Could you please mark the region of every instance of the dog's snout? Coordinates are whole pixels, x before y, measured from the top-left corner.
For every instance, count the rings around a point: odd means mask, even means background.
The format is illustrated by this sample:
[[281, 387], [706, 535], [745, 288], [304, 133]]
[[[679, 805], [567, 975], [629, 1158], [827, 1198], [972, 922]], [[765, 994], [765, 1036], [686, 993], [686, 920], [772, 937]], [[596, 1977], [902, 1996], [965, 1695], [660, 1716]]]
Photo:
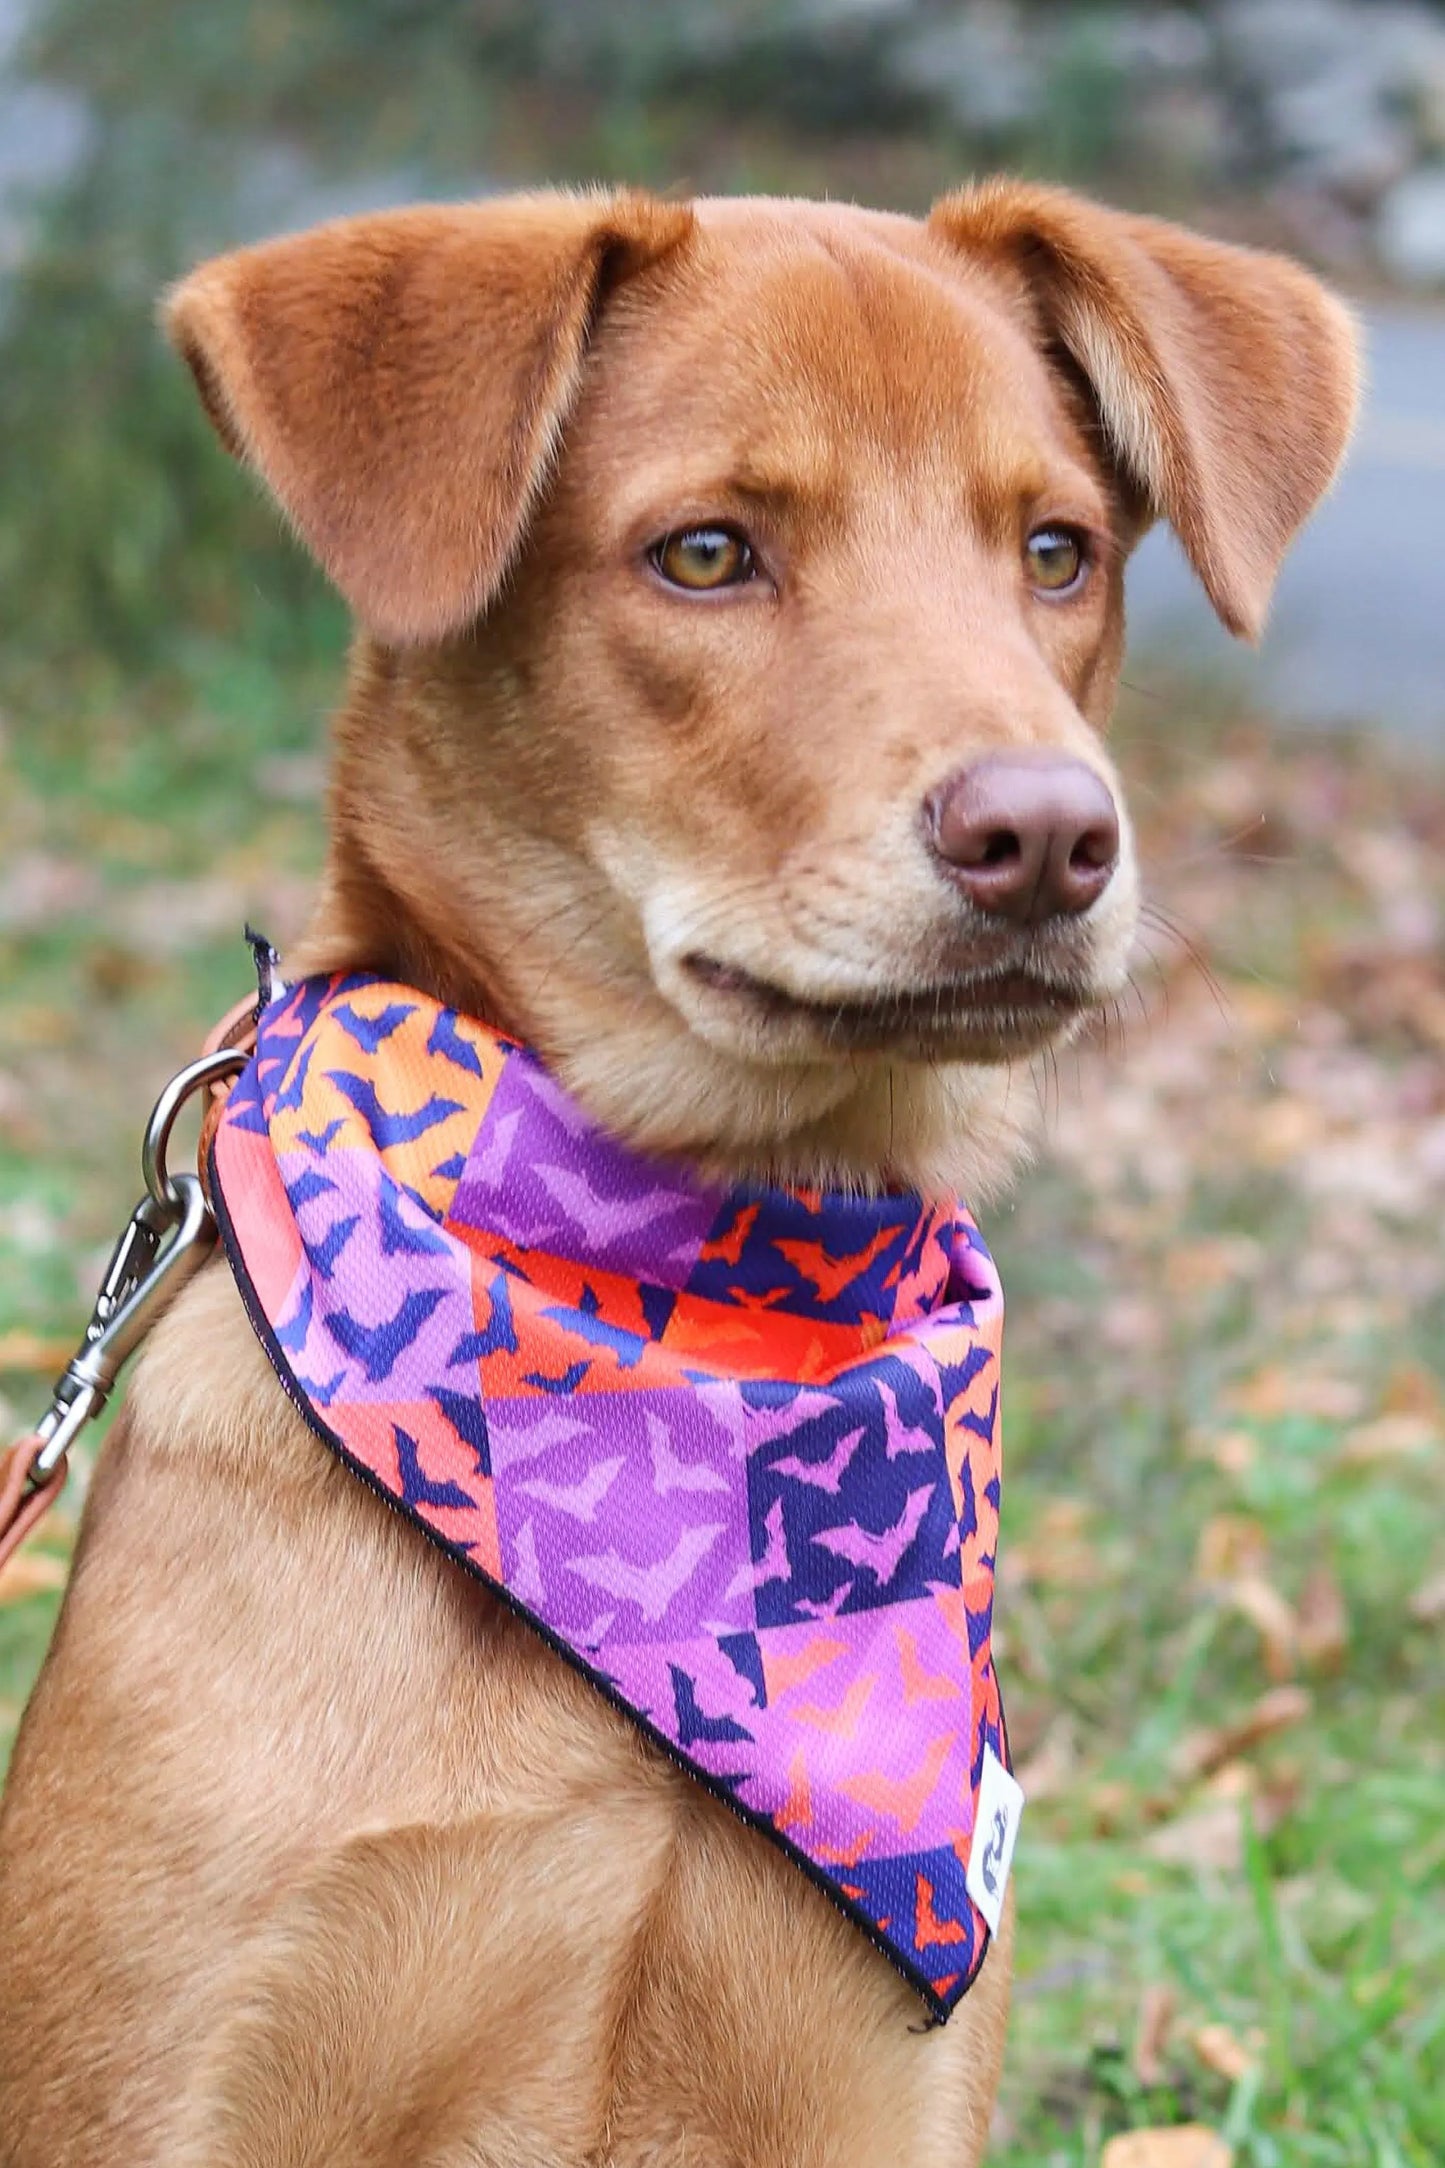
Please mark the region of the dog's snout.
[[927, 809], [932, 845], [951, 878], [980, 910], [1024, 925], [1082, 912], [1105, 891], [1117, 863], [1120, 841], [1118, 811], [1105, 781], [1083, 761], [1065, 756], [996, 755], [984, 757], [959, 773], [932, 796]]

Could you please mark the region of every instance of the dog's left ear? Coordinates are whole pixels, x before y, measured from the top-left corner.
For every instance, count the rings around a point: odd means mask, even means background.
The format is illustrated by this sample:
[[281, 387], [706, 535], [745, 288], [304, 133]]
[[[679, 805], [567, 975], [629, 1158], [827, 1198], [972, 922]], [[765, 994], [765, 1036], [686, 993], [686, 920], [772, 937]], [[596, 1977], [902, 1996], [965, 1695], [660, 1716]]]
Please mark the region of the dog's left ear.
[[1042, 337], [1061, 345], [1088, 381], [1112, 458], [1152, 514], [1172, 524], [1222, 621], [1237, 635], [1259, 636], [1283, 553], [1330, 483], [1348, 441], [1358, 397], [1357, 334], [1348, 312], [1322, 285], [1288, 259], [1214, 242], [1165, 222], [1106, 210], [1064, 191], [1005, 181], [981, 184], [940, 200], [928, 224], [969, 258], [1002, 270], [1031, 297]]

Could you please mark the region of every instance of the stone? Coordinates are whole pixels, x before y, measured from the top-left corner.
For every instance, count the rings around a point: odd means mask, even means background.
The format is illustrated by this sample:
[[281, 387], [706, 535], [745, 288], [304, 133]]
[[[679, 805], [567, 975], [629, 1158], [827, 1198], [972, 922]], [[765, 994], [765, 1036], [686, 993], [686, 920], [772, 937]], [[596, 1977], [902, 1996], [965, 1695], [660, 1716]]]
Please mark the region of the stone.
[[1445, 161], [1421, 167], [1399, 180], [1380, 204], [1375, 227], [1376, 249], [1383, 268], [1404, 284], [1418, 288], [1445, 287]]
[[0, 74], [17, 66], [23, 45], [30, 28], [35, 11], [34, 0], [0, 0]]
[[1344, 0], [1223, 0], [1216, 12], [1221, 50], [1230, 67], [1264, 93], [1285, 90], [1325, 74], [1366, 65], [1370, 34], [1358, 10]]
[[1206, 81], [1167, 81], [1149, 86], [1147, 95], [1131, 100], [1124, 116], [1122, 133], [1130, 160], [1175, 188], [1207, 187], [1226, 180], [1239, 153], [1234, 120], [1226, 101]]
[[86, 101], [67, 89], [36, 82], [8, 83], [0, 76], [0, 272], [15, 270], [29, 253], [37, 229], [36, 222], [45, 197], [71, 179], [88, 157], [95, 138], [94, 118]]
[[1406, 110], [1417, 148], [1429, 160], [1445, 154], [1445, 57], [1440, 63], [1421, 70], [1412, 82], [1406, 95]]
[[1307, 178], [1353, 202], [1369, 205], [1406, 172], [1413, 162], [1414, 145], [1410, 130], [1390, 112], [1379, 84], [1365, 68], [1335, 69], [1310, 81], [1275, 90], [1265, 101], [1265, 110], [1276, 148]]
[[888, 28], [909, 17], [915, 11], [914, 0], [791, 0], [791, 19], [803, 30], [844, 30]]
[[1383, 76], [1397, 89], [1406, 92], [1419, 76], [1439, 69], [1445, 62], [1445, 21], [1439, 12], [1406, 0], [1392, 0], [1392, 4], [1372, 5], [1360, 26], [1361, 41]]
[[897, 88], [937, 104], [967, 132], [990, 136], [1016, 132], [1036, 117], [1044, 101], [1049, 50], [1042, 24], [1031, 23], [1027, 36], [1018, 9], [1002, 0], [981, 0], [966, 11], [901, 39], [887, 57], [888, 72]]
[[1136, 77], [1175, 79], [1201, 76], [1213, 59], [1214, 42], [1207, 23], [1197, 15], [1176, 7], [1134, 12], [1102, 13], [1092, 18], [1093, 31], [1114, 65], [1122, 72]]

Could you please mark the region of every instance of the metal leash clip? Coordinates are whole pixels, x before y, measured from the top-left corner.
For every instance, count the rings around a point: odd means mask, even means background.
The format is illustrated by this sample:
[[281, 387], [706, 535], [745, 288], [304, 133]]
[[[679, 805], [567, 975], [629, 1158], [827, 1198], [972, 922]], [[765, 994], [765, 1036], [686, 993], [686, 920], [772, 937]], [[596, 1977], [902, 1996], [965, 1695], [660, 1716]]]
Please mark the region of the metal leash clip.
[[146, 1190], [114, 1250], [82, 1342], [55, 1387], [50, 1406], [36, 1427], [38, 1447], [29, 1464], [30, 1489], [41, 1488], [57, 1470], [81, 1429], [101, 1411], [125, 1361], [213, 1248], [218, 1230], [200, 1179], [195, 1172], [171, 1173], [166, 1158], [178, 1111], [193, 1094], [241, 1071], [248, 1057], [241, 1049], [222, 1048], [194, 1060], [173, 1079], [157, 1101], [144, 1134], [141, 1158]]

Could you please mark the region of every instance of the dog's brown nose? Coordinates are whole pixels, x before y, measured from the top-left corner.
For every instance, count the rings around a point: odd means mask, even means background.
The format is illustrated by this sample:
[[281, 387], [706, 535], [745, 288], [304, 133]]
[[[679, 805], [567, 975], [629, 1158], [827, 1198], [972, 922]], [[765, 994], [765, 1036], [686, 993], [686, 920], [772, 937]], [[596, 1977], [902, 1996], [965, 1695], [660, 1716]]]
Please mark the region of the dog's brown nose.
[[1033, 926], [1051, 917], [1081, 913], [1104, 892], [1117, 862], [1120, 838], [1117, 809], [1106, 783], [1084, 761], [1055, 755], [996, 754], [981, 759], [949, 781], [928, 802], [931, 843], [950, 876], [981, 911]]

